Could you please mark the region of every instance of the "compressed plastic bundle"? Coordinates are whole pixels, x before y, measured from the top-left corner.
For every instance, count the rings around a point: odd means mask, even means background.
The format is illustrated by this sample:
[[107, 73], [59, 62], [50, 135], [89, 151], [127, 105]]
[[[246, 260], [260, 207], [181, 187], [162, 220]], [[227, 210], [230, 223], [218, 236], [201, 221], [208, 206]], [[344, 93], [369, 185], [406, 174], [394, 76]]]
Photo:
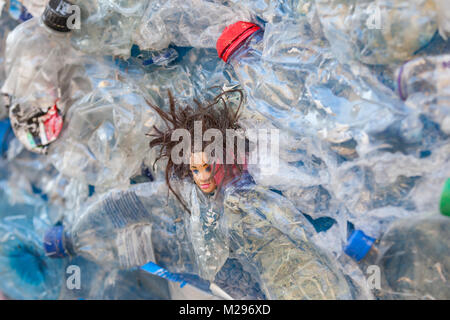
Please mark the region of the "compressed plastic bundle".
[[0, 57], [1, 115], [10, 117], [0, 123], [0, 298], [25, 299], [389, 299], [448, 299], [448, 230], [450, 171], [449, 34], [447, 2], [439, 0], [291, 0], [287, 1], [237, 0], [98, 0], [0, 1], [0, 41]]

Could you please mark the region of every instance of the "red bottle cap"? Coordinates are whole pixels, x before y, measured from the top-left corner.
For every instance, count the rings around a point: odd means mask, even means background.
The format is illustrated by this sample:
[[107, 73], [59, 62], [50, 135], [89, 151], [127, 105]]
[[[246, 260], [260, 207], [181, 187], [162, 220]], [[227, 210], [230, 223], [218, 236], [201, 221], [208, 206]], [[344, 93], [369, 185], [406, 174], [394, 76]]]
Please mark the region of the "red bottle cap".
[[226, 27], [217, 41], [216, 46], [217, 52], [220, 58], [222, 58], [226, 62], [231, 54], [251, 35], [255, 32], [261, 28], [257, 25], [250, 22], [239, 21], [235, 23]]

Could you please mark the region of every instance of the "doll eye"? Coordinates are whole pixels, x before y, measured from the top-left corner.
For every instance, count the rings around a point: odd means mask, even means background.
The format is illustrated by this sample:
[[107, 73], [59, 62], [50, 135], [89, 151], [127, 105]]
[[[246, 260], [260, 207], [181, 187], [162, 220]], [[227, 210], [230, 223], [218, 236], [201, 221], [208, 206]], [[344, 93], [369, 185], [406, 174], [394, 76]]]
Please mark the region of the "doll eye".
[[207, 171], [205, 172], [211, 172], [211, 167], [209, 166], [207, 166], [205, 170]]
[[197, 170], [193, 170], [194, 175], [195, 174], [198, 174], [199, 171]]

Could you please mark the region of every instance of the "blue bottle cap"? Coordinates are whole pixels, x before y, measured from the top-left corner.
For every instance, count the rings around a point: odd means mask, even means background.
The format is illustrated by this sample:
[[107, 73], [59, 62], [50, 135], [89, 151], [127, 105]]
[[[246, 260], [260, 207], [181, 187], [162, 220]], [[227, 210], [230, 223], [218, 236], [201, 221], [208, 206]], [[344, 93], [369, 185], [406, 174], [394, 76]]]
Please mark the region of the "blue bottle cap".
[[52, 227], [45, 235], [44, 238], [44, 242], [43, 244], [46, 255], [52, 258], [62, 258], [67, 256], [66, 250], [65, 250], [63, 241], [64, 233], [64, 227], [61, 225]]
[[373, 238], [366, 235], [363, 231], [359, 230], [354, 230], [348, 239], [346, 247], [344, 248], [344, 252], [358, 262], [365, 257], [374, 243], [376, 239]]

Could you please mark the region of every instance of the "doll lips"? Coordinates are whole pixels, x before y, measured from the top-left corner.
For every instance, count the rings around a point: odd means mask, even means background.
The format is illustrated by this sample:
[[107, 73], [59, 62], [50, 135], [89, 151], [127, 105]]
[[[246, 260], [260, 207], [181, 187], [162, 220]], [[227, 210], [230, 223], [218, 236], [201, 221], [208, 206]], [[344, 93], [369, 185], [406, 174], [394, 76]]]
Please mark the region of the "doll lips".
[[202, 184], [200, 185], [201, 189], [206, 189], [210, 187], [210, 184]]

